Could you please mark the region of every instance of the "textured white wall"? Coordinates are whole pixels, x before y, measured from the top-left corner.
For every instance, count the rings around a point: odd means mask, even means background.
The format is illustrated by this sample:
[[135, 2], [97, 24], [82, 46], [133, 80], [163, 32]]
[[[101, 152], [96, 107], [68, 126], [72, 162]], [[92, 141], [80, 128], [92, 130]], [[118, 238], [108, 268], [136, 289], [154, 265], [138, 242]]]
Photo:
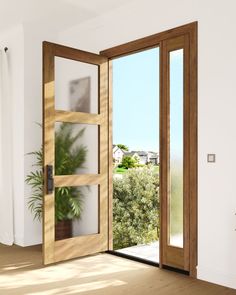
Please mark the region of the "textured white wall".
[[[71, 29], [63, 32], [59, 37], [60, 43], [86, 50], [96, 52], [129, 41], [194, 21], [199, 21], [199, 62], [198, 67], [199, 112], [198, 116], [199, 126], [199, 203], [198, 212], [199, 220], [198, 225], [199, 229], [198, 252], [198, 277], [202, 279], [236, 288], [236, 254], [235, 250], [236, 242], [236, 217], [234, 213], [236, 209], [235, 175], [236, 159], [236, 138], [235, 133], [236, 119], [235, 115], [236, 103], [235, 95], [236, 41], [235, 29], [236, 25], [235, 11], [236, 5], [234, 0], [223, 1], [183, 0], [176, 1], [172, 0], [161, 1], [153, 0], [137, 0], [121, 8]], [[216, 153], [216, 164], [206, 164], [206, 153]]]

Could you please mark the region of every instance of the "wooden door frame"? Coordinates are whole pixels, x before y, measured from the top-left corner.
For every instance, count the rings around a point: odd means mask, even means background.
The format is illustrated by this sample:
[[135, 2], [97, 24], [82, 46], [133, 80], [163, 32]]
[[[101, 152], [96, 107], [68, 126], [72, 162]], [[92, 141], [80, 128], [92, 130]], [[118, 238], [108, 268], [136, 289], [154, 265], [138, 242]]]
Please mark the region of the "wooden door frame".
[[[197, 154], [197, 32], [198, 22], [193, 22], [188, 24], [143, 38], [120, 45], [102, 51], [99, 53], [109, 59], [109, 250], [113, 250], [112, 238], [112, 201], [113, 197], [112, 190], [112, 168], [113, 164], [112, 159], [112, 59], [135, 53], [150, 48], [159, 46], [160, 48], [161, 56], [163, 53], [163, 46], [165, 46], [165, 40], [185, 35], [188, 35], [189, 53], [189, 81], [187, 81], [189, 90], [189, 104], [191, 105], [188, 124], [191, 135], [189, 139], [189, 147], [188, 151], [189, 155], [189, 165], [192, 169], [189, 169], [189, 225], [189, 251], [188, 255], [189, 263], [189, 273], [191, 277], [196, 277], [197, 255], [197, 171], [197, 165], [198, 161]], [[163, 210], [164, 199], [162, 189], [165, 185], [165, 180], [164, 176], [166, 172], [162, 167], [162, 163], [166, 156], [165, 153], [166, 148], [163, 148], [163, 135], [160, 131], [160, 204], [160, 225], [161, 229], [164, 217]], [[164, 69], [162, 55], [160, 59], [160, 67], [161, 71], [160, 80], [160, 110], [163, 103], [163, 99], [167, 90], [163, 83], [164, 76], [163, 69]], [[165, 121], [160, 112], [160, 128], [162, 131]], [[163, 249], [160, 246], [160, 267], [163, 267], [161, 258]], [[160, 238], [160, 244], [162, 245], [161, 240], [163, 235], [161, 231]]]

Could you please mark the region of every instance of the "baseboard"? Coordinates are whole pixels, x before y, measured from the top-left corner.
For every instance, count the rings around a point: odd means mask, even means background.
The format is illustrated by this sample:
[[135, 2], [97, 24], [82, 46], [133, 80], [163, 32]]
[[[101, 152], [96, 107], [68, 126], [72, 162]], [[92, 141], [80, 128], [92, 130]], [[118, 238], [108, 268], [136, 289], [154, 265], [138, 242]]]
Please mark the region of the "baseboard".
[[25, 239], [24, 242], [24, 247], [32, 246], [40, 244], [42, 244], [42, 237], [40, 236], [36, 237], [32, 238], [34, 239], [29, 238]]
[[223, 272], [220, 270], [213, 269], [208, 267], [204, 267], [198, 266], [197, 269], [197, 277], [198, 279], [210, 282], [216, 284], [231, 288], [236, 289], [236, 274], [234, 274]]
[[13, 243], [13, 238], [11, 237], [7, 234], [4, 234], [0, 236], [0, 243], [4, 244], [5, 245], [11, 246]]
[[35, 245], [42, 244], [42, 240], [41, 236], [35, 237], [34, 236], [31, 240], [30, 238], [28, 239], [23, 238], [25, 237], [19, 236], [15, 236], [14, 239], [14, 244], [22, 247], [34, 246]]
[[15, 235], [14, 238], [14, 244], [22, 247], [24, 246], [24, 240], [23, 236], [21, 236]]

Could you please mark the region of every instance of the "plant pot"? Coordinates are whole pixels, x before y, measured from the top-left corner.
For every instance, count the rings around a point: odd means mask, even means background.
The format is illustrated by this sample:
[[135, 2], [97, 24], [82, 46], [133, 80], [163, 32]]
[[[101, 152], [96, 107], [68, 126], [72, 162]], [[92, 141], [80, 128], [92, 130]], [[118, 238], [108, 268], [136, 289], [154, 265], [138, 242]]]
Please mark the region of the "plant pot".
[[60, 240], [67, 239], [72, 237], [72, 220], [64, 220], [62, 221], [58, 221], [55, 226], [55, 240]]

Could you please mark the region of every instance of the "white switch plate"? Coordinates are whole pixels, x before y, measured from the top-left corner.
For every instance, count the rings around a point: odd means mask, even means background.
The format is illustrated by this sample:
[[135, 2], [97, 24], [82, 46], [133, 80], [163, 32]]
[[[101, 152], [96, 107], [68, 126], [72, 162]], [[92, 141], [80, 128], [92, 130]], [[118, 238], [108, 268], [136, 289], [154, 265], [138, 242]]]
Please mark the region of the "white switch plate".
[[210, 163], [215, 163], [216, 161], [216, 155], [214, 154], [207, 154], [207, 162]]

